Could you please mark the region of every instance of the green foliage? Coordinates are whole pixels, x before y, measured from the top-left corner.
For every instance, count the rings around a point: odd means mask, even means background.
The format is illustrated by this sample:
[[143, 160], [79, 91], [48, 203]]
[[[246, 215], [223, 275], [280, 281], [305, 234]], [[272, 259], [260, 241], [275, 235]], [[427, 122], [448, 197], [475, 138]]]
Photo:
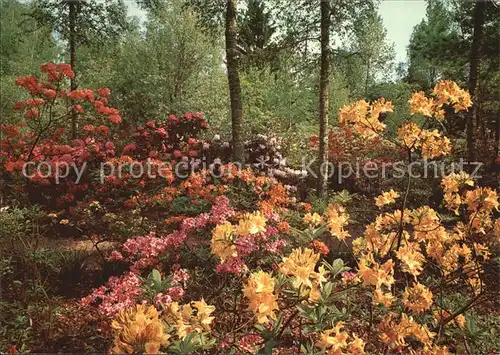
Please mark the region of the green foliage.
[[70, 4], [73, 3], [75, 8], [75, 20], [74, 37], [77, 44], [94, 45], [101, 44], [111, 39], [118, 39], [128, 25], [126, 17], [127, 8], [124, 2], [120, 0], [101, 2], [95, 0], [75, 1], [41, 0], [34, 0], [32, 6], [32, 11], [30, 15], [39, 25], [48, 26], [54, 30], [59, 36], [68, 41], [71, 35], [71, 29], [69, 12]]
[[[203, 112], [217, 127], [217, 122], [224, 122], [228, 112], [226, 80], [221, 63], [221, 53], [219, 40], [206, 34], [199, 28], [197, 19], [192, 10], [184, 8], [184, 0], [175, 0], [148, 13], [148, 21], [143, 30], [132, 28], [124, 36], [123, 41], [110, 43], [103, 50], [82, 49], [81, 64], [87, 87], [112, 87], [112, 99], [115, 106], [119, 109], [130, 124], [143, 123], [151, 119], [164, 120], [170, 113], [179, 114], [190, 110]], [[148, 64], [144, 66], [144, 58], [148, 58]]]
[[353, 27], [352, 42], [349, 48], [349, 52], [353, 54], [347, 58], [347, 63], [348, 69], [351, 74], [349, 77], [351, 91], [354, 97], [361, 97], [366, 96], [371, 86], [377, 81], [390, 79], [390, 75], [392, 72], [392, 63], [395, 57], [394, 44], [388, 43], [387, 36], [387, 32], [384, 27], [381, 16], [376, 12], [369, 10], [362, 14], [361, 21], [355, 22]]
[[2, 95], [0, 102], [0, 114], [3, 124], [13, 122], [17, 119], [11, 110], [14, 105], [24, 94], [22, 90], [15, 86], [15, 81], [17, 77], [31, 74], [37, 71], [41, 63], [52, 60], [56, 57], [58, 50], [48, 26], [37, 26], [25, 16], [32, 9], [31, 4], [22, 3], [15, 0], [0, 0], [0, 91]]

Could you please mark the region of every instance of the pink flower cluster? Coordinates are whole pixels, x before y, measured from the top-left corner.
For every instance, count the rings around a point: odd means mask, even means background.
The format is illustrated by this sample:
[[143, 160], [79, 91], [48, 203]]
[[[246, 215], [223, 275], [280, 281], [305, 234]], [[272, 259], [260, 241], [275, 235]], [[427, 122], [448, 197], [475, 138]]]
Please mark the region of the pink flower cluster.
[[147, 235], [128, 239], [122, 246], [122, 251], [126, 253], [128, 257], [124, 257], [122, 253], [118, 251], [111, 252], [110, 260], [123, 260], [132, 262], [131, 271], [138, 272], [146, 268], [154, 266], [167, 249], [176, 249], [182, 245], [190, 233], [203, 228], [210, 224], [215, 224], [225, 220], [234, 214], [234, 210], [230, 206], [228, 197], [220, 196], [214, 200], [214, 204], [211, 209], [210, 213], [203, 213], [193, 218], [188, 218], [183, 221], [179, 229], [165, 236], [158, 236], [156, 233], [152, 232]]
[[87, 306], [95, 302], [102, 301], [98, 308], [103, 313], [108, 316], [112, 316], [122, 309], [136, 305], [136, 298], [144, 292], [141, 287], [143, 283], [138, 275], [132, 272], [130, 272], [119, 277], [110, 277], [106, 284], [94, 290], [92, 293], [81, 300], [82, 306]]
[[[240, 273], [248, 269], [243, 259], [256, 251], [260, 251], [266, 253], [281, 254], [286, 245], [286, 241], [279, 238], [279, 229], [270, 224], [267, 224], [264, 232], [251, 235], [239, 236], [234, 242], [237, 253], [237, 257], [230, 257], [216, 267], [216, 271], [221, 272]], [[279, 214], [273, 213], [265, 214], [268, 223], [278, 224], [281, 220]]]
[[234, 209], [230, 206], [230, 202], [227, 196], [222, 195], [215, 198], [214, 203], [211, 209], [210, 216], [211, 214], [211, 222], [215, 224], [220, 224], [226, 222], [228, 218], [232, 217], [235, 213]]

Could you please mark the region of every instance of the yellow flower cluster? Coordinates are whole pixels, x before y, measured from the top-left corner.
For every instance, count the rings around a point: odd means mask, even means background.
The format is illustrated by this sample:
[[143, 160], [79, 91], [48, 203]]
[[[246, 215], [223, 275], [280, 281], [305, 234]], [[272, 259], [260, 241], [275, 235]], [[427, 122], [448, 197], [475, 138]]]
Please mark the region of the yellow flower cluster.
[[316, 226], [317, 226], [323, 222], [322, 218], [318, 213], [314, 212], [315, 213], [308, 213], [303, 217], [303, 221], [307, 224], [315, 227]]
[[210, 326], [214, 318], [211, 314], [215, 311], [215, 306], [208, 305], [203, 298], [199, 301], [195, 301], [188, 304], [180, 305], [176, 302], [173, 302], [165, 306], [163, 317], [168, 325], [175, 331], [179, 339], [184, 339], [191, 333], [195, 332], [200, 334], [204, 332], [210, 332], [211, 330]]
[[428, 329], [426, 325], [421, 325], [415, 322], [412, 317], [408, 317], [405, 313], [402, 313], [400, 322], [399, 323], [394, 320], [394, 314], [390, 314], [385, 317], [378, 326], [379, 338], [389, 349], [393, 350], [407, 346], [406, 338], [411, 336], [423, 344], [423, 354], [433, 350], [438, 350], [438, 348], [432, 345], [432, 340], [436, 335]]
[[417, 282], [411, 287], [407, 287], [404, 292], [402, 296], [404, 306], [410, 310], [414, 312], [421, 313], [431, 308], [433, 302], [432, 299], [433, 296], [431, 291], [425, 286]]
[[407, 122], [398, 129], [398, 138], [406, 148], [412, 151], [416, 149], [420, 148], [423, 157], [429, 159], [447, 155], [451, 152], [451, 142], [447, 137], [443, 137], [437, 130], [421, 130], [415, 122]]
[[[450, 313], [441, 309], [440, 309], [433, 312], [433, 324], [438, 325], [452, 315]], [[462, 314], [457, 316], [454, 320], [454, 322], [459, 328], [464, 329], [465, 329], [466, 324], [466, 320], [465, 318]]]
[[[412, 94], [412, 96], [409, 101], [410, 107], [410, 114], [421, 114], [425, 116], [431, 117], [435, 115], [439, 109], [435, 102], [433, 98], [426, 98], [424, 91], [419, 91], [421, 92], [416, 92]], [[441, 119], [440, 114], [439, 117]]]
[[359, 338], [354, 334], [352, 336], [353, 340], [348, 343], [349, 335], [347, 332], [341, 330], [344, 326], [344, 322], [337, 322], [333, 328], [321, 332], [315, 344], [317, 347], [323, 350], [325, 354], [337, 355], [346, 354], [358, 354], [362, 355], [365, 354], [364, 348], [365, 344], [363, 340]]
[[158, 354], [162, 346], [168, 346], [170, 337], [165, 331], [162, 322], [159, 318], [158, 312], [154, 306], [138, 305], [134, 307], [120, 311], [112, 322], [112, 327], [115, 333], [114, 342], [112, 350], [113, 353], [125, 353], [129, 354], [136, 353]]
[[238, 256], [236, 248], [234, 244], [235, 238], [244, 236], [253, 235], [266, 231], [266, 219], [261, 212], [246, 213], [243, 218], [239, 220], [238, 225], [234, 226], [230, 222], [226, 222], [215, 227], [212, 232], [211, 245], [211, 252], [222, 260], [222, 263], [229, 258]]
[[270, 274], [262, 271], [258, 271], [251, 274], [243, 290], [244, 296], [249, 299], [249, 308], [255, 315], [259, 324], [268, 323], [271, 319], [275, 320], [276, 316], [275, 311], [278, 310], [277, 297], [274, 292], [275, 286], [275, 281]]
[[349, 222], [349, 216], [346, 212], [344, 207], [338, 204], [330, 204], [327, 209], [325, 216], [327, 220], [327, 225], [330, 232], [333, 236], [340, 240], [344, 240], [350, 236], [349, 232], [345, 231], [344, 228]]
[[355, 130], [363, 137], [372, 137], [381, 132], [385, 129], [385, 124], [380, 121], [379, 117], [381, 113], [389, 112], [393, 112], [393, 106], [391, 102], [382, 98], [370, 104], [364, 100], [358, 101], [350, 105], [346, 105], [340, 109], [339, 118], [339, 122], [341, 125], [348, 124], [352, 125]]
[[257, 212], [245, 214], [243, 218], [239, 222], [236, 228], [236, 235], [241, 236], [253, 235], [258, 233], [265, 232], [266, 228], [266, 224], [267, 220], [266, 219], [261, 212], [257, 211]]
[[365, 286], [375, 286], [375, 290], [373, 294], [373, 303], [383, 305], [386, 307], [390, 307], [394, 299], [391, 288], [395, 281], [394, 278], [394, 267], [392, 259], [390, 259], [381, 265], [374, 260], [372, 254], [367, 254], [360, 259], [358, 263], [358, 274]]
[[423, 265], [425, 261], [425, 257], [420, 251], [420, 244], [411, 242], [406, 242], [405, 245], [401, 246], [396, 253], [396, 257], [401, 261], [401, 269], [405, 272], [409, 273], [415, 277], [421, 274], [423, 270]]
[[448, 175], [442, 179], [441, 184], [443, 188], [444, 194], [444, 200], [445, 204], [448, 209], [454, 211], [458, 216], [459, 212], [458, 209], [463, 202], [460, 195], [460, 190], [465, 186], [473, 186], [474, 182], [467, 173], [462, 171], [459, 173], [453, 173]]
[[432, 92], [433, 98], [426, 97], [424, 92], [417, 92], [413, 94], [409, 101], [411, 114], [421, 114], [428, 117], [433, 117], [439, 120], [444, 120], [444, 112], [443, 105], [447, 104], [453, 106], [455, 112], [466, 110], [472, 105], [470, 94], [466, 91], [462, 89], [453, 81], [440, 81], [435, 86]]
[[112, 353], [138, 353], [159, 354], [161, 347], [169, 347], [171, 335], [169, 333], [175, 331], [178, 339], [184, 339], [190, 334], [195, 332], [200, 334], [211, 331], [210, 326], [214, 318], [210, 315], [216, 310], [214, 306], [207, 305], [202, 298], [200, 301], [191, 302], [190, 304], [180, 305], [176, 302], [166, 305], [161, 320], [157, 309], [153, 306], [148, 306], [144, 304], [120, 311], [116, 316], [112, 323], [112, 327], [115, 331], [115, 335]]
[[[363, 236], [354, 240], [353, 243], [353, 249], [357, 256], [366, 252], [372, 253], [377, 256], [384, 256], [395, 246], [391, 242], [397, 235], [400, 225], [404, 226], [410, 223], [410, 217], [411, 211], [407, 209], [404, 212], [403, 216], [401, 216], [401, 210], [385, 213], [376, 217], [376, 220], [367, 226]], [[407, 232], [403, 231], [404, 235], [406, 236]]]
[[211, 252], [215, 255], [220, 258], [222, 262], [231, 257], [236, 257], [237, 253], [236, 248], [234, 244], [234, 235], [235, 227], [229, 222], [225, 222], [225, 223], [218, 225], [214, 228], [212, 232], [211, 247]]
[[398, 193], [392, 189], [390, 191], [386, 192], [382, 192], [382, 194], [375, 198], [375, 202], [376, 206], [380, 208], [386, 205], [390, 204], [395, 203], [395, 199], [400, 197], [399, 193]]
[[[466, 187], [475, 185], [467, 173], [450, 174], [441, 182], [445, 195], [444, 201], [449, 209], [457, 210], [463, 205], [467, 221], [457, 223], [453, 229], [445, 229], [437, 212], [427, 205], [416, 209], [384, 213], [376, 217], [375, 221], [366, 227], [364, 235], [353, 242], [353, 250], [358, 259], [358, 276], [364, 286], [373, 287], [372, 298], [373, 304], [390, 307], [395, 304], [402, 305], [408, 311], [420, 315], [430, 311], [433, 304], [433, 294], [429, 288], [420, 281], [425, 265], [431, 260], [434, 267], [439, 267], [446, 283], [457, 283], [464, 279], [476, 295], [484, 289], [483, 282], [480, 277], [482, 260], [487, 260], [491, 254], [489, 246], [499, 241], [500, 221], [492, 219], [493, 212], [500, 208], [497, 192], [489, 188], [478, 188], [464, 191]], [[394, 315], [386, 316], [378, 326], [380, 339], [391, 351], [400, 351], [408, 347], [409, 337], [415, 338], [424, 345], [419, 348], [423, 354], [447, 354], [447, 349], [433, 345], [434, 334], [425, 326], [417, 323], [404, 313], [398, 322], [394, 320]], [[398, 270], [411, 275], [414, 279], [403, 291], [395, 287], [394, 273], [397, 264]], [[395, 196], [394, 191], [389, 191], [376, 198], [375, 203], [379, 206], [394, 202]], [[465, 320], [461, 315], [456, 322], [460, 326]], [[492, 234], [494, 239], [488, 239]]]
[[431, 159], [450, 154], [452, 149], [451, 142], [447, 137], [442, 136], [438, 130], [435, 129], [431, 131], [429, 130], [422, 130], [420, 135], [421, 141], [421, 153], [424, 158]]
[[468, 92], [460, 88], [458, 84], [453, 81], [449, 80], [442, 80], [437, 83], [434, 88], [432, 92], [433, 96], [437, 98], [437, 104], [439, 105], [448, 104], [454, 107], [455, 112], [466, 110], [473, 105], [472, 103], [470, 95]]
[[326, 271], [322, 265], [316, 273], [315, 269], [316, 263], [319, 261], [320, 255], [308, 248], [298, 248], [293, 250], [288, 257], [284, 257], [280, 266], [280, 272], [285, 275], [293, 277], [292, 286], [297, 289], [301, 289], [301, 296], [304, 294], [308, 295], [309, 301], [316, 302], [320, 296], [320, 288], [322, 283], [327, 281], [325, 277]]
[[486, 214], [490, 214], [494, 210], [498, 211], [499, 207], [497, 192], [488, 187], [484, 188], [480, 187], [474, 190], [466, 192], [465, 201], [469, 213], [473, 213], [480, 212]]
[[288, 257], [283, 257], [282, 263], [280, 265], [280, 272], [285, 275], [294, 277], [293, 286], [297, 288], [303, 285], [308, 287], [312, 287], [311, 278], [316, 274], [315, 269], [316, 263], [319, 261], [320, 255], [316, 253], [311, 249], [307, 248], [298, 248], [293, 250]]

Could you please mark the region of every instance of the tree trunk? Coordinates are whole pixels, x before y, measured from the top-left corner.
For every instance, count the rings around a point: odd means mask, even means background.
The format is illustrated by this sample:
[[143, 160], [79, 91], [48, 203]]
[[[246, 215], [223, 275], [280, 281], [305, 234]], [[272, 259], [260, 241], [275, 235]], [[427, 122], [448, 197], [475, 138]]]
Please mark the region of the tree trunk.
[[329, 77], [329, 34], [331, 18], [328, 0], [321, 0], [320, 6], [321, 18], [321, 48], [320, 77], [319, 100], [319, 124], [320, 128], [319, 137], [319, 162], [320, 166], [319, 171], [318, 194], [319, 197], [323, 197], [327, 194], [328, 186], [328, 136], [327, 132], [328, 124], [328, 113], [329, 99], [328, 95]]
[[236, 45], [237, 30], [236, 13], [236, 0], [227, 0], [225, 19], [225, 38], [226, 46], [227, 68], [228, 81], [231, 107], [232, 131], [233, 159], [237, 162], [244, 164], [244, 147], [242, 129], [243, 131], [243, 125], [241, 93], [241, 89], [238, 68], [239, 57]]
[[[70, 79], [70, 88], [72, 91], [77, 89], [76, 80], [76, 21], [77, 11], [75, 1], [68, 1], [69, 11], [69, 44], [70, 64], [72, 69], [75, 74], [74, 79]], [[71, 135], [73, 139], [77, 138], [77, 113], [72, 110], [71, 115]]]
[[364, 95], [366, 99], [368, 95], [369, 78], [370, 66], [370, 62], [368, 59], [366, 67], [366, 73], [365, 86]]
[[495, 138], [495, 159], [497, 159], [500, 155], [500, 108], [497, 112], [496, 119]]
[[467, 115], [467, 157], [469, 162], [475, 161], [474, 136], [474, 124], [476, 120], [477, 112], [477, 98], [476, 91], [480, 61], [481, 44], [483, 37], [483, 28], [485, 13], [484, 9], [485, 9], [486, 2], [481, 0], [477, 0], [473, 12], [473, 19], [474, 23], [473, 34], [470, 57], [470, 67], [468, 87], [473, 103]]

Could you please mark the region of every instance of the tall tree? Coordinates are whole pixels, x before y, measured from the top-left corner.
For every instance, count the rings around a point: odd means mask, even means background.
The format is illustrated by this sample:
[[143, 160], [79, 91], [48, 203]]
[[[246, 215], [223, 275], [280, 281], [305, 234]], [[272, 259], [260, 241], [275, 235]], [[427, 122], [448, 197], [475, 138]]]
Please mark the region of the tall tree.
[[1, 94], [0, 107], [0, 115], [3, 124], [11, 120], [17, 120], [18, 116], [13, 114], [12, 108], [15, 103], [21, 99], [23, 93], [15, 84], [15, 79], [20, 76], [32, 74], [34, 72], [38, 71], [41, 63], [53, 60], [58, 56], [59, 52], [53, 37], [51, 29], [49, 26], [38, 27], [24, 15], [31, 10], [32, 3], [19, 2], [18, 0], [0, 0], [0, 90]]
[[[115, 39], [120, 36], [128, 26], [126, 15], [127, 10], [123, 0], [117, 0], [102, 2], [95, 0], [34, 0], [31, 15], [37, 23], [43, 26], [50, 26], [56, 33], [58, 37], [67, 42], [67, 53], [71, 65], [75, 74], [75, 78], [71, 80], [70, 86], [73, 91], [77, 88], [77, 49], [78, 45], [98, 45], [104, 43], [111, 38]], [[72, 116], [71, 129], [72, 137], [76, 139], [77, 133], [77, 117], [74, 113]]]
[[469, 111], [467, 117], [467, 157], [470, 163], [475, 160], [474, 135], [474, 124], [476, 120], [477, 111], [476, 92], [480, 62], [481, 45], [483, 40], [483, 29], [485, 18], [485, 7], [486, 3], [482, 0], [477, 0], [474, 7], [473, 14], [473, 34], [470, 55], [470, 61], [469, 74], [468, 89], [473, 101], [472, 106]]
[[387, 42], [387, 32], [384, 27], [382, 18], [376, 11], [368, 10], [362, 16], [362, 20], [355, 23], [354, 28], [352, 42], [350, 50], [354, 55], [348, 59], [356, 65], [359, 61], [363, 69], [363, 96], [367, 96], [370, 86], [374, 84], [376, 80], [391, 73], [392, 66], [395, 56], [394, 45]]
[[239, 60], [239, 53], [237, 47], [237, 4], [236, 0], [226, 0], [225, 27], [225, 38], [226, 48], [227, 70], [230, 98], [231, 108], [233, 159], [238, 162], [244, 163], [245, 157], [243, 137], [242, 133], [243, 129], [243, 111], [241, 97], [241, 87], [238, 68]]
[[329, 94], [328, 90], [329, 82], [330, 48], [330, 31], [331, 17], [330, 8], [328, 0], [323, 0], [320, 2], [321, 32], [320, 46], [321, 44], [320, 75], [319, 104], [319, 156], [320, 170], [318, 190], [318, 194], [321, 198], [326, 195], [328, 188], [328, 136], [327, 132], [328, 124], [328, 118]]
[[422, 20], [421, 23], [415, 26], [410, 41], [408, 48], [409, 67], [408, 68], [408, 81], [413, 84], [417, 84], [424, 90], [431, 88], [440, 78], [447, 77], [456, 77], [464, 72], [464, 67], [468, 61], [464, 56], [457, 56], [456, 53], [462, 51], [467, 53], [468, 49], [467, 44], [460, 40], [460, 36], [457, 27], [453, 23], [453, 10], [449, 8], [444, 0], [428, 0], [426, 12], [426, 19]]
[[189, 4], [194, 7], [199, 15], [202, 25], [208, 29], [217, 32], [220, 26], [224, 24], [224, 29], [226, 49], [226, 65], [230, 98], [231, 111], [233, 158], [234, 160], [243, 164], [245, 160], [244, 152], [243, 131], [243, 108], [241, 96], [241, 85], [239, 77], [239, 63], [241, 54], [238, 48], [237, 0], [189, 0]]
[[241, 66], [243, 70], [255, 67], [260, 70], [270, 65], [275, 66], [277, 58], [277, 49], [271, 40], [277, 29], [274, 24], [272, 15], [268, 8], [266, 8], [266, 4], [264, 0], [248, 0], [246, 9], [239, 19], [238, 45], [242, 54], [242, 59]]
[[[374, 1], [330, 0], [321, 0], [318, 7], [318, 0], [289, 0], [278, 2], [276, 12], [283, 29], [282, 44], [294, 47], [297, 52], [302, 52], [306, 58], [317, 54], [317, 46], [311, 46], [310, 42], [317, 44], [319, 39], [320, 49], [319, 108], [319, 140], [320, 144], [319, 155], [320, 170], [317, 194], [323, 196], [327, 194], [328, 180], [327, 161], [328, 161], [327, 150], [328, 143], [327, 139], [328, 119], [328, 90], [330, 70], [330, 53], [331, 39], [345, 37], [348, 31], [352, 30], [355, 23], [364, 11], [375, 11]], [[317, 16], [319, 10], [321, 16]]]

